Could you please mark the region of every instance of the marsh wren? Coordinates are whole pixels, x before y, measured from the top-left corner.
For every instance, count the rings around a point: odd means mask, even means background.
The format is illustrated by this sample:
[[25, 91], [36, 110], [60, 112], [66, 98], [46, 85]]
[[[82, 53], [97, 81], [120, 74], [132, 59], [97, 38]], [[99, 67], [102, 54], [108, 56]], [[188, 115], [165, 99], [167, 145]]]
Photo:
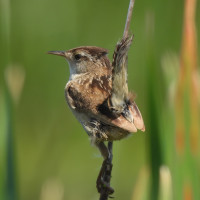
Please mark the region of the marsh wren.
[[105, 160], [109, 157], [109, 152], [104, 143], [106, 141], [120, 140], [138, 129], [144, 131], [145, 129], [144, 123], [140, 112], [134, 100], [134, 96], [128, 91], [127, 78], [127, 53], [132, 41], [132, 37], [127, 37], [118, 42], [113, 55], [113, 60], [112, 65], [107, 56], [108, 52], [106, 49], [93, 46], [84, 46], [68, 50], [69, 51], [51, 51], [47, 53], [57, 55], [64, 57], [68, 61], [70, 69], [70, 76], [65, 88], [65, 94], [66, 100], [71, 110], [83, 127], [91, 139], [92, 143], [96, 145], [100, 149], [101, 153]]

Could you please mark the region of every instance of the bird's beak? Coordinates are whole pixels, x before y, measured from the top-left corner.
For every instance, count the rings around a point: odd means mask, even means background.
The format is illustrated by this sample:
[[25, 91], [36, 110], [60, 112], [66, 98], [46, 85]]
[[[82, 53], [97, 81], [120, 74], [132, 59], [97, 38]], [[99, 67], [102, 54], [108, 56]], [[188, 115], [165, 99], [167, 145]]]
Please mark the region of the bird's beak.
[[48, 54], [51, 54], [61, 56], [66, 57], [65, 52], [63, 51], [48, 51]]

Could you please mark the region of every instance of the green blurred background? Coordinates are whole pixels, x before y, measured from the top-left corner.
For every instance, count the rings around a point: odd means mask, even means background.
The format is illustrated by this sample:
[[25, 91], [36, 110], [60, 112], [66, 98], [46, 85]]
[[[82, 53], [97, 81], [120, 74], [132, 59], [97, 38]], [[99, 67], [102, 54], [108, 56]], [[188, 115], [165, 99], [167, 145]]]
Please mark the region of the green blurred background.
[[[0, 200], [89, 200], [98, 199], [95, 183], [102, 161], [98, 150], [90, 145], [89, 139], [81, 126], [73, 116], [66, 104], [64, 96], [64, 88], [69, 76], [68, 63], [63, 59], [45, 54], [51, 50], [65, 50], [79, 46], [90, 45], [103, 47], [109, 50], [111, 59], [116, 42], [122, 37], [129, 1], [115, 0], [61, 0], [57, 1], [49, 0], [19, 1], [0, 0]], [[200, 46], [200, 11], [200, 2], [193, 0], [178, 0], [158, 1], [136, 0], [131, 25], [131, 30], [135, 37], [129, 53], [129, 88], [137, 94], [136, 101], [143, 115], [146, 126], [146, 133], [139, 132], [121, 141], [114, 142], [113, 176], [111, 184], [115, 190], [114, 196], [116, 200], [158, 200], [185, 200], [200, 199], [200, 133], [199, 102], [200, 96], [199, 71], [200, 55], [197, 47]]]

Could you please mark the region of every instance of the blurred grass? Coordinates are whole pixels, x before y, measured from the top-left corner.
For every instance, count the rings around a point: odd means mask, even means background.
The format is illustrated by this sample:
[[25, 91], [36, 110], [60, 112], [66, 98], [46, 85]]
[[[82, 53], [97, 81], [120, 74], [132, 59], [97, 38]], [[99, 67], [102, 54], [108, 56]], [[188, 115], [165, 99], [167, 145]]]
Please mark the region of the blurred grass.
[[[109, 49], [111, 58], [116, 43], [122, 35], [129, 1], [112, 0], [108, 1], [84, 0], [36, 1], [27, 1], [23, 0], [11, 1], [0, 0], [0, 116], [0, 199], [40, 200], [85, 199], [99, 199], [94, 185], [102, 161], [97, 150], [90, 146], [88, 138], [81, 126], [72, 115], [66, 104], [64, 97], [64, 87], [69, 75], [67, 63], [62, 59], [55, 59], [45, 54], [50, 50], [64, 50], [83, 45], [95, 45]], [[118, 199], [147, 200], [159, 200], [172, 199], [179, 200], [200, 199], [199, 189], [200, 185], [199, 114], [199, 51], [200, 25], [199, 2], [188, 1], [186, 6], [183, 1], [156, 1], [152, 2], [145, 0], [135, 2], [131, 29], [135, 36], [129, 55], [129, 88], [137, 93], [136, 101], [143, 115], [147, 127], [146, 134], [138, 133], [124, 140], [114, 143], [114, 163], [112, 184], [116, 191], [114, 196]], [[184, 17], [184, 8], [190, 8], [193, 2], [193, 8], [188, 12], [195, 17]], [[181, 79], [183, 69], [185, 78]], [[187, 37], [188, 30], [191, 35]]]
[[0, 123], [1, 121], [0, 126], [0, 146], [0, 177], [1, 175], [0, 184], [0, 199], [5, 199], [5, 193], [6, 185], [5, 187], [6, 173], [6, 139], [6, 117], [5, 104], [5, 100], [2, 95], [2, 91], [0, 91]]

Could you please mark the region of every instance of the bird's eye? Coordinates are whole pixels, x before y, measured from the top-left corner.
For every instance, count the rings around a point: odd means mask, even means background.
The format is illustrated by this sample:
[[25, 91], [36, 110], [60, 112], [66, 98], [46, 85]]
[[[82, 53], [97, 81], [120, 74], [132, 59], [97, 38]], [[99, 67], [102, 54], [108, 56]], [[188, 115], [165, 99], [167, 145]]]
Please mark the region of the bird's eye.
[[74, 56], [75, 60], [78, 60], [76, 61], [81, 60], [79, 59], [83, 56], [80, 54], [77, 54]]

